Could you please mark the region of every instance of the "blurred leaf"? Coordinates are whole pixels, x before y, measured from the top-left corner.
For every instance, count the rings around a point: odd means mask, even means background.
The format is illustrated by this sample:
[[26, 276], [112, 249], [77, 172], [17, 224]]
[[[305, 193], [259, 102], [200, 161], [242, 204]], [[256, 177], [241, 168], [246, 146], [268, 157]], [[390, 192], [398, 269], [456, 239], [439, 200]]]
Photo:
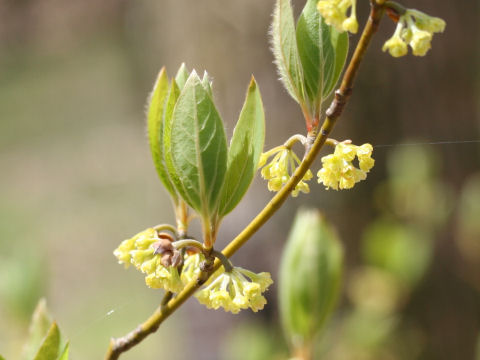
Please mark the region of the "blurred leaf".
[[182, 63], [178, 71], [177, 72], [175, 79], [175, 81], [180, 90], [183, 89], [184, 86], [189, 76], [189, 72], [187, 68], [186, 67], [185, 63]]
[[46, 305], [46, 300], [43, 298], [39, 300], [39, 301], [33, 313], [29, 329], [29, 333], [27, 341], [24, 346], [23, 350], [23, 354], [22, 359], [29, 360], [33, 358], [35, 353], [37, 352], [44, 338], [48, 332], [51, 326], [52, 322], [51, 316], [48, 312]]
[[[389, 159], [387, 163], [390, 177], [395, 180], [397, 179], [403, 182], [412, 182], [416, 183], [433, 177], [436, 175], [438, 164], [438, 160], [433, 150], [428, 147], [420, 145], [415, 145], [413, 146], [401, 146], [396, 148], [388, 155]], [[407, 142], [422, 142], [419, 140], [410, 140]]]
[[480, 209], [480, 173], [477, 173], [468, 178], [461, 191], [459, 206], [458, 219], [457, 218], [458, 227], [457, 231], [458, 235], [456, 238], [461, 252], [464, 257], [474, 264], [478, 264], [480, 260], [480, 223], [479, 219]]
[[357, 309], [362, 309], [374, 313], [386, 315], [392, 314], [397, 310], [398, 306], [404, 298], [404, 288], [397, 278], [389, 272], [375, 267], [368, 266], [356, 269], [350, 278], [347, 291], [350, 299]]
[[209, 94], [205, 89], [195, 71], [193, 71], [180, 94], [172, 115], [171, 127], [165, 128], [165, 151], [170, 154], [166, 158], [168, 170], [178, 192], [187, 203], [204, 217], [211, 217], [218, 208], [218, 199], [225, 175], [227, 163], [227, 143], [222, 121]]
[[5, 360], [5, 359], [1, 354], [0, 356], [0, 360]]
[[254, 323], [250, 324], [241, 324], [233, 328], [226, 338], [224, 344], [224, 354], [223, 359], [234, 360], [269, 360], [282, 359], [286, 358], [284, 354], [285, 350], [281, 340], [277, 338], [276, 332], [266, 326]]
[[34, 360], [52, 360], [57, 359], [59, 354], [60, 340], [60, 332], [56, 323], [53, 322], [46, 336], [37, 353], [34, 358]]
[[69, 343], [67, 343], [64, 348], [61, 355], [60, 356], [58, 360], [68, 360], [69, 358]]
[[402, 282], [404, 285], [413, 286], [419, 281], [424, 274], [430, 263], [432, 251], [432, 241], [429, 236], [415, 228], [385, 220], [377, 220], [368, 227], [364, 234], [364, 247], [363, 251], [366, 262], [370, 265], [378, 267], [389, 272]]
[[163, 184], [176, 203], [177, 195], [173, 185], [170, 180], [165, 164], [163, 149], [163, 140], [164, 114], [166, 102], [169, 91], [168, 78], [165, 68], [162, 68], [159, 74], [150, 100], [148, 114], [148, 132], [151, 151], [153, 160], [158, 174]]
[[287, 90], [294, 99], [301, 104], [304, 102], [303, 76], [300, 61], [295, 34], [295, 27], [292, 8], [289, 0], [277, 0], [273, 15], [273, 20], [271, 29], [273, 52], [278, 71], [282, 82]]
[[332, 27], [325, 23], [319, 13], [316, 6], [318, 0], [308, 0], [297, 23], [296, 37], [298, 46], [298, 51], [302, 66], [304, 79], [305, 89], [313, 114], [319, 115], [320, 108], [322, 100], [326, 98], [332, 90], [337, 82], [346, 60], [346, 56], [348, 51], [348, 37], [347, 32], [339, 33]]
[[348, 317], [345, 323], [345, 334], [342, 335], [347, 339], [351, 346], [372, 350], [379, 346], [381, 346], [394, 330], [398, 323], [399, 319], [393, 316], [387, 317], [382, 314], [365, 311], [353, 311]]
[[39, 298], [44, 291], [45, 281], [45, 267], [43, 263], [43, 258], [38, 254], [42, 254], [42, 250], [38, 249], [36, 251], [32, 249], [24, 249], [20, 255], [13, 254], [7, 259], [0, 258], [0, 288], [0, 298], [8, 308], [11, 313], [25, 319], [29, 318]]
[[300, 210], [297, 215], [284, 250], [280, 267], [279, 291], [280, 297], [280, 313], [285, 333], [294, 347], [301, 347], [312, 339], [319, 330], [325, 326], [326, 321], [331, 314], [339, 293], [341, 277], [343, 266], [343, 248], [336, 234], [319, 212], [314, 210]]
[[220, 207], [219, 214], [222, 216], [233, 210], [246, 193], [256, 172], [259, 159], [263, 149], [265, 134], [265, 117], [260, 92], [253, 76], [247, 92], [245, 101], [232, 137], [228, 154], [227, 171], [220, 201]]

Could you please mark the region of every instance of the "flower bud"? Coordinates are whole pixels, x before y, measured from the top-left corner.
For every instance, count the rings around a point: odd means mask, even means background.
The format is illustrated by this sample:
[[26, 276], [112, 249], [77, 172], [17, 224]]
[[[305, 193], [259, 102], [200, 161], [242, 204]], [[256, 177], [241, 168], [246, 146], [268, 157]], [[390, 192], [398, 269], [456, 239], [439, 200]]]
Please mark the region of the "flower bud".
[[284, 330], [287, 338], [294, 349], [304, 348], [324, 325], [332, 311], [339, 293], [343, 259], [343, 248], [335, 232], [327, 223], [317, 210], [300, 210], [296, 217], [285, 248], [280, 268], [279, 290], [280, 298], [280, 311]]

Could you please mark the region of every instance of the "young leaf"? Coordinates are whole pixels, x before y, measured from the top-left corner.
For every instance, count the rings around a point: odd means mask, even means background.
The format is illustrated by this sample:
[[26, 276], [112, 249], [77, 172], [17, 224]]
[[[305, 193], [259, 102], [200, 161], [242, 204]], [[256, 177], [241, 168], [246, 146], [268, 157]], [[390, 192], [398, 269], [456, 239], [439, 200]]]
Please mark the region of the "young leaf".
[[263, 148], [265, 133], [265, 119], [262, 101], [260, 92], [253, 76], [246, 94], [246, 99], [240, 114], [236, 127], [235, 127], [228, 154], [227, 171], [220, 201], [220, 208], [219, 213], [222, 217], [233, 210], [245, 194], [256, 172], [259, 159]]
[[290, 0], [277, 0], [273, 15], [273, 20], [271, 29], [272, 41], [272, 48], [280, 78], [286, 89], [295, 100], [301, 104], [304, 102], [304, 93], [302, 69], [298, 52], [297, 41], [295, 35], [295, 27], [292, 9]]
[[56, 323], [53, 322], [43, 342], [33, 360], [52, 360], [57, 358], [59, 354], [60, 340], [60, 332]]
[[166, 158], [167, 167], [177, 190], [182, 197], [189, 205], [203, 216], [209, 217], [214, 214], [218, 207], [217, 201], [223, 182], [226, 170], [227, 156], [227, 148], [225, 132], [222, 121], [209, 94], [205, 89], [197, 73], [193, 71], [180, 94], [174, 109], [170, 125], [164, 129], [165, 151], [169, 154]]
[[69, 344], [68, 341], [64, 348], [58, 360], [68, 360], [69, 358]]
[[308, 99], [310, 109], [314, 114], [318, 114], [322, 100], [326, 98], [333, 88], [337, 81], [344, 64], [346, 55], [348, 48], [348, 36], [346, 32], [340, 34], [332, 27], [325, 24], [316, 7], [317, 0], [308, 0], [297, 23], [296, 37], [297, 41], [300, 60], [302, 65], [305, 87], [305, 91]]
[[26, 360], [31, 360], [35, 354], [38, 350], [45, 336], [50, 328], [52, 321], [46, 306], [46, 302], [44, 298], [39, 300], [39, 301], [33, 313], [29, 328], [29, 333], [28, 338], [23, 348], [23, 354], [22, 358]]
[[165, 107], [163, 118], [163, 142], [162, 140], [163, 147], [163, 151], [166, 170], [169, 176], [170, 181], [172, 181], [172, 187], [175, 188], [173, 181], [176, 176], [168, 166], [169, 161], [171, 161], [171, 154], [170, 150], [167, 145], [169, 141], [169, 134], [171, 133], [172, 119], [173, 112], [180, 93], [179, 87], [177, 85], [176, 80], [172, 80], [169, 91]]
[[176, 192], [171, 182], [164, 162], [163, 145], [163, 137], [164, 117], [165, 105], [169, 90], [168, 79], [165, 68], [162, 68], [158, 76], [150, 101], [148, 113], [148, 132], [151, 151], [153, 160], [159, 177], [163, 184], [176, 203], [177, 196]]
[[[348, 32], [338, 32], [334, 27], [330, 27], [330, 43], [334, 50], [335, 56], [334, 65], [334, 69], [332, 75], [329, 79], [330, 81], [324, 82], [323, 91], [323, 99], [330, 95], [337, 83], [339, 79], [345, 64], [348, 52], [349, 44]], [[324, 24], [323, 26], [329, 26]]]
[[213, 97], [212, 87], [212, 83], [211, 79], [206, 71], [205, 70], [202, 80], [202, 84], [210, 96]]
[[189, 72], [187, 68], [186, 67], [185, 63], [182, 63], [178, 71], [177, 72], [175, 79], [176, 83], [181, 91], [181, 88], [182, 90], [189, 76]]

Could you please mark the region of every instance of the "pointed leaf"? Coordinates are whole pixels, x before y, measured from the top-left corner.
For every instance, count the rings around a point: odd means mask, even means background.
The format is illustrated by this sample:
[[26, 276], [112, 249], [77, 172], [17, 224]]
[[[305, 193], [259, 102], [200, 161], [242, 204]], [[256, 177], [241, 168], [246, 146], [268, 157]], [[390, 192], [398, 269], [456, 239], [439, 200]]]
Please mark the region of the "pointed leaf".
[[163, 126], [164, 124], [163, 133], [163, 150], [165, 165], [170, 181], [172, 181], [172, 185], [175, 189], [176, 193], [176, 188], [173, 181], [177, 177], [173, 172], [172, 174], [173, 169], [168, 167], [169, 160], [171, 163], [171, 154], [170, 150], [167, 146], [167, 143], [169, 143], [169, 137], [171, 132], [173, 112], [177, 101], [180, 94], [180, 91], [176, 83], [176, 80], [172, 80], [167, 99], [163, 119], [164, 117]]
[[274, 11], [271, 30], [272, 40], [272, 48], [280, 78], [287, 90], [294, 99], [302, 105], [304, 98], [303, 80], [302, 69], [298, 52], [293, 13], [290, 0], [277, 0]]
[[207, 72], [205, 70], [202, 80], [202, 84], [211, 97], [213, 98], [212, 85], [212, 81]]
[[186, 67], [185, 63], [182, 63], [176, 75], [175, 80], [180, 90], [183, 89], [184, 86], [189, 76], [189, 72], [187, 68]]
[[318, 115], [320, 111], [321, 101], [327, 97], [337, 82], [345, 61], [346, 54], [348, 50], [348, 36], [346, 32], [342, 33], [338, 33], [334, 28], [326, 24], [316, 8], [317, 0], [308, 0], [297, 23], [296, 35], [298, 46], [299, 56], [301, 60], [305, 86], [305, 90], [308, 100], [310, 109], [314, 114]]
[[164, 114], [166, 102], [169, 91], [168, 78], [164, 67], [159, 74], [153, 91], [151, 96], [148, 113], [148, 132], [151, 151], [153, 160], [159, 177], [163, 184], [176, 203], [177, 195], [173, 185], [170, 180], [164, 161], [163, 146], [163, 138]]
[[60, 339], [60, 332], [56, 323], [53, 322], [43, 342], [34, 359], [35, 360], [52, 360], [57, 358], [59, 353]]
[[69, 344], [68, 341], [64, 348], [58, 360], [68, 360], [69, 358]]
[[262, 101], [260, 92], [253, 76], [246, 94], [246, 99], [233, 134], [228, 154], [227, 171], [220, 201], [220, 215], [223, 216], [232, 211], [246, 193], [256, 172], [259, 159], [263, 149], [265, 133], [265, 119]]
[[31, 321], [29, 328], [29, 333], [27, 341], [24, 346], [23, 350], [23, 354], [22, 358], [26, 360], [31, 360], [35, 354], [38, 350], [42, 342], [50, 328], [52, 320], [48, 312], [46, 304], [46, 300], [43, 298], [39, 300], [39, 301], [33, 313]]
[[335, 52], [335, 61], [333, 75], [330, 79], [330, 82], [325, 82], [323, 88], [323, 99], [330, 95], [330, 94], [334, 89], [339, 79], [346, 62], [349, 47], [349, 43], [348, 32], [342, 32], [340, 33], [334, 29], [336, 28], [331, 27], [331, 36], [330, 38], [332, 46]]
[[180, 94], [174, 109], [170, 127], [165, 129], [165, 149], [169, 154], [166, 159], [168, 169], [177, 190], [182, 197], [189, 205], [203, 216], [208, 217], [214, 214], [218, 207], [217, 201], [223, 182], [226, 170], [227, 156], [227, 148], [225, 132], [222, 121], [209, 94], [205, 89], [195, 71], [193, 71]]

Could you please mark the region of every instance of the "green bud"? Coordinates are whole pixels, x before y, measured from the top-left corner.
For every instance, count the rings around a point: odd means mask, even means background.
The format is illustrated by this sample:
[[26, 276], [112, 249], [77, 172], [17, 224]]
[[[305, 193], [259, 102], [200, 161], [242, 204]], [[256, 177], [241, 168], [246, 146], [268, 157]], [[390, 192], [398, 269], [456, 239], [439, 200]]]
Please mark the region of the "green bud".
[[300, 210], [296, 217], [285, 248], [280, 267], [279, 292], [280, 296], [280, 310], [284, 331], [288, 340], [295, 350], [308, 347], [316, 333], [324, 327], [329, 316], [332, 312], [339, 293], [343, 261], [343, 249], [336, 233], [317, 210]]

